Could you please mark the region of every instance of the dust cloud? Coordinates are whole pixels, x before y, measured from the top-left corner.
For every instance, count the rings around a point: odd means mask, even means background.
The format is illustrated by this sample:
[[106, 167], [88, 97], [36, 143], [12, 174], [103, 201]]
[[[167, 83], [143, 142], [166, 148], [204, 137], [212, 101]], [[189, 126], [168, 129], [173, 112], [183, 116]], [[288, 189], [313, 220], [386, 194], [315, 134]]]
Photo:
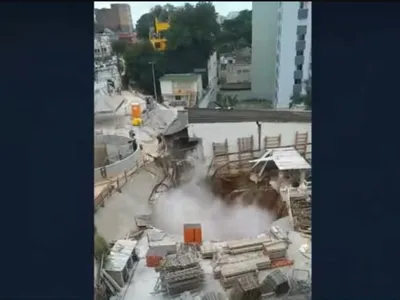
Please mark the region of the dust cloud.
[[200, 223], [202, 226], [203, 240], [215, 241], [220, 240], [237, 239], [256, 236], [265, 231], [269, 228], [274, 219], [272, 215], [266, 211], [261, 209], [255, 205], [243, 205], [240, 200], [228, 205], [220, 199], [212, 194], [208, 187], [202, 181], [205, 175], [204, 168], [196, 166], [196, 170], [192, 180], [178, 188], [170, 190], [159, 197], [153, 207], [153, 222], [154, 226], [171, 234], [183, 235], [183, 223]]

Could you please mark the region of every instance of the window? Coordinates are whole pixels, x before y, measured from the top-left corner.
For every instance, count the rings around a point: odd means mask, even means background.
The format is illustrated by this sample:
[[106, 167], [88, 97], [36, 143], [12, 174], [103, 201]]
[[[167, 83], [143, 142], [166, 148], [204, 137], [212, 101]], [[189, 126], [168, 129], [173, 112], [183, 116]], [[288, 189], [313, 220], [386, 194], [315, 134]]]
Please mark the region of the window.
[[282, 36], [281, 35], [282, 28], [281, 25], [278, 25], [278, 37]]
[[300, 9], [304, 9], [307, 8], [307, 2], [305, 1], [301, 1], [300, 4]]
[[177, 101], [181, 100], [181, 96], [180, 95], [176, 95], [178, 96], [175, 96], [175, 100], [179, 100]]
[[227, 66], [225, 65], [227, 64], [221, 64], [221, 70], [224, 71], [225, 71]]
[[278, 40], [277, 45], [277, 51], [280, 52], [281, 47], [280, 40]]
[[302, 71], [303, 69], [303, 65], [297, 65], [296, 68], [297, 71]]
[[238, 71], [237, 69], [237, 74], [241, 74], [242, 72], [243, 71], [239, 69]]
[[279, 52], [276, 56], [276, 66], [279, 66], [280, 62], [280, 56]]
[[297, 56], [303, 56], [304, 54], [304, 50], [297, 50], [296, 53]]
[[294, 84], [301, 84], [301, 79], [295, 79], [294, 82]]
[[155, 42], [155, 44], [154, 44], [156, 49], [160, 49], [161, 47], [161, 43], [159, 42]]
[[242, 70], [243, 73], [249, 73], [249, 70], [243, 69], [245, 70]]
[[302, 34], [298, 36], [298, 40], [300, 41], [304, 41], [305, 39], [305, 34]]

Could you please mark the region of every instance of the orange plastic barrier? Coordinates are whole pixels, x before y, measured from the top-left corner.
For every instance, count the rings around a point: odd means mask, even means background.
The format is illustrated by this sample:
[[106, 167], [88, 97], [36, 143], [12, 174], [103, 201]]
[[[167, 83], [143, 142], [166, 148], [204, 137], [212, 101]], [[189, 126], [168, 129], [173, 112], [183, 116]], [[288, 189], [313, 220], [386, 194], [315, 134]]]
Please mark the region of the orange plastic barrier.
[[201, 244], [202, 242], [202, 229], [200, 224], [184, 224], [184, 243], [189, 244]]

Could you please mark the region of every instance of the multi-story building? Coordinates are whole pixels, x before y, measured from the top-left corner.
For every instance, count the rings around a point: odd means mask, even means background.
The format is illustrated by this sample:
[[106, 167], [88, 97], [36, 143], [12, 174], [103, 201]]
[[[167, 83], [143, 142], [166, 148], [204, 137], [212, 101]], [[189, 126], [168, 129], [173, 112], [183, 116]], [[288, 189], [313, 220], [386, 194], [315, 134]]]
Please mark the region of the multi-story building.
[[277, 108], [288, 108], [293, 94], [305, 93], [304, 82], [311, 75], [311, 2], [307, 1], [299, 2], [292, 2], [253, 2], [252, 17], [253, 24], [252, 43], [252, 92], [257, 97], [272, 100]]
[[96, 59], [99, 58], [104, 58], [112, 56], [111, 39], [107, 34], [96, 34], [94, 40], [94, 56]]
[[111, 4], [111, 8], [95, 9], [95, 18], [98, 24], [105, 28], [108, 28], [115, 31], [119, 32], [132, 33], [133, 31], [133, 26], [130, 5], [128, 4]]
[[193, 107], [201, 99], [203, 95], [202, 80], [202, 75], [193, 73], [189, 73], [187, 74], [167, 74], [159, 79], [160, 83], [161, 93], [163, 98], [165, 102], [169, 103], [169, 105], [177, 107]]

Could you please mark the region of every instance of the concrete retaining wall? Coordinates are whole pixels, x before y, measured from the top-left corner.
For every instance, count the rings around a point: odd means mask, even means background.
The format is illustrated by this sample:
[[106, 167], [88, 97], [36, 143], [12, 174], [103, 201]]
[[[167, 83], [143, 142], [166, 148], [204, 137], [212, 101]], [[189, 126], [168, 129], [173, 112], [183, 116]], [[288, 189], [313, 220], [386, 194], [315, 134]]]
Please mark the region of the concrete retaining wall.
[[[107, 178], [112, 178], [124, 173], [124, 171], [129, 171], [133, 169], [139, 162], [141, 157], [141, 152], [139, 147], [136, 151], [124, 159], [103, 167], [106, 171]], [[94, 170], [94, 176], [95, 182], [100, 181], [106, 179], [102, 176], [101, 169], [103, 168], [97, 168], [95, 169]]]

